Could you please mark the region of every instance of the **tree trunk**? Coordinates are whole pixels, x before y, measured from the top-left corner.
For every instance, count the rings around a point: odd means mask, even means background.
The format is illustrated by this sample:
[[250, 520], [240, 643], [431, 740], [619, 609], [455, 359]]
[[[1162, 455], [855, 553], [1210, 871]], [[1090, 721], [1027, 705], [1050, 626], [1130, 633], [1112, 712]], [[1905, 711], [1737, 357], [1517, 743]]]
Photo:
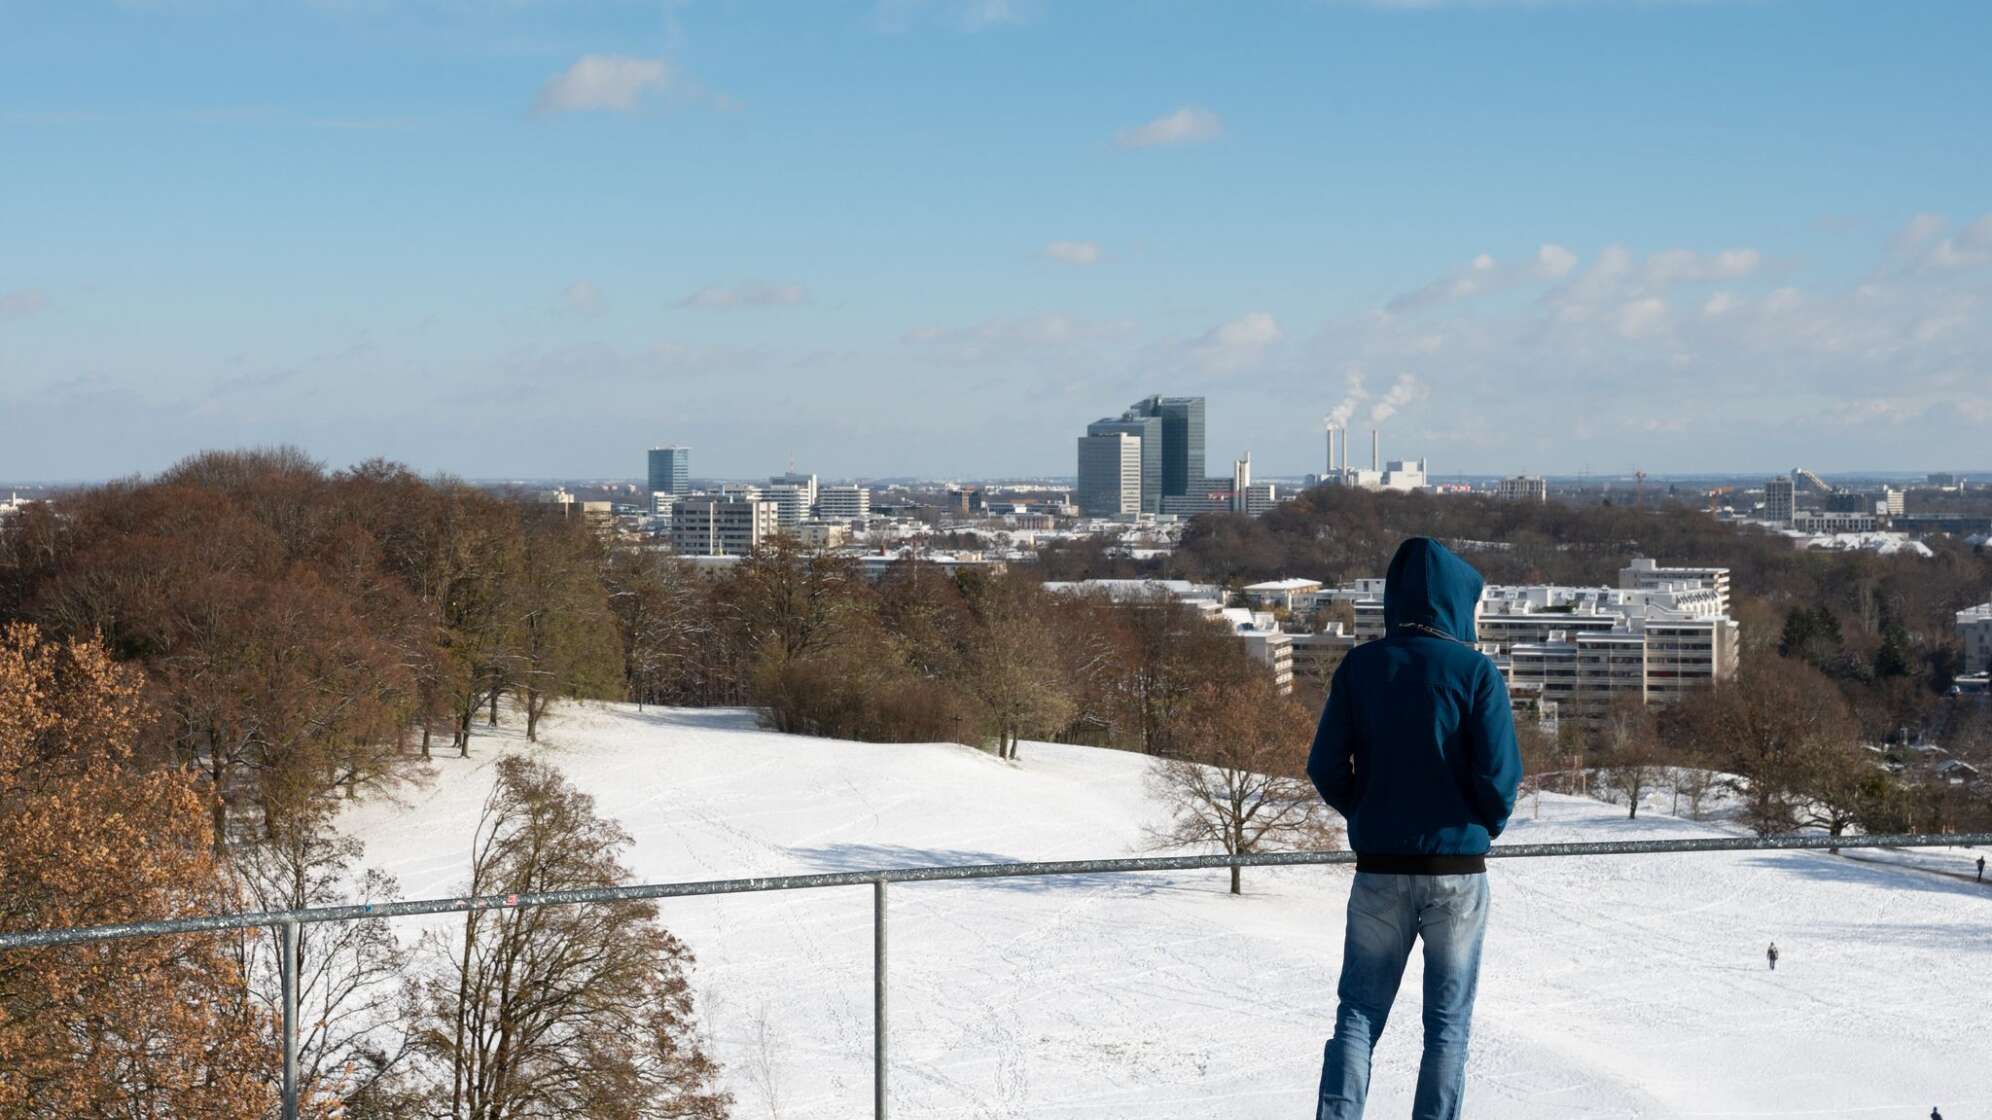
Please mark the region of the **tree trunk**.
[[1234, 864], [1230, 869], [1230, 892], [1234, 895], [1242, 895], [1241, 878], [1242, 869]]
[[500, 689], [494, 686], [489, 694], [489, 703], [488, 726], [496, 728], [499, 722], [498, 713]]
[[426, 762], [432, 758], [431, 751], [432, 725], [430, 717], [425, 715], [423, 720], [421, 740], [421, 756]]
[[543, 704], [541, 695], [537, 689], [528, 687], [525, 695], [526, 705], [526, 727], [528, 742], [537, 743], [536, 731]]

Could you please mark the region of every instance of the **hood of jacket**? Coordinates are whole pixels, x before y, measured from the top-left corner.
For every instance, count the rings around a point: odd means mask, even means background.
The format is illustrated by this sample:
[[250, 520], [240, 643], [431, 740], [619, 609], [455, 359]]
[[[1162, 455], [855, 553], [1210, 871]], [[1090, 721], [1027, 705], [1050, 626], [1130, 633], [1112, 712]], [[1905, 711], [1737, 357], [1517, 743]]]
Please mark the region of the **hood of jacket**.
[[1485, 583], [1477, 570], [1435, 540], [1419, 537], [1403, 541], [1388, 568], [1384, 601], [1384, 615], [1387, 632], [1409, 624], [1430, 627], [1465, 643], [1476, 642], [1475, 613]]

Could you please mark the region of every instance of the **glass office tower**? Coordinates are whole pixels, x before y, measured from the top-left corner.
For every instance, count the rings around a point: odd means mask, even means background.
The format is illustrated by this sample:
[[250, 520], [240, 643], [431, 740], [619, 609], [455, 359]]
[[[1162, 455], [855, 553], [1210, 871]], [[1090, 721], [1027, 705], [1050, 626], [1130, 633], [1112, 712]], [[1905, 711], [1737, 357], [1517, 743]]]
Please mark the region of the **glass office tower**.
[[1164, 481], [1164, 449], [1166, 440], [1163, 417], [1156, 415], [1139, 415], [1131, 411], [1118, 419], [1100, 419], [1087, 427], [1087, 436], [1099, 436], [1120, 434], [1134, 436], [1140, 440], [1140, 473], [1138, 511], [1160, 513]]
[[1131, 415], [1158, 417], [1162, 423], [1161, 494], [1171, 496], [1188, 495], [1193, 487], [1200, 488], [1206, 475], [1205, 436], [1205, 397], [1164, 397], [1157, 395], [1139, 401], [1129, 410]]
[[651, 493], [664, 492], [680, 496], [689, 492], [689, 447], [660, 447], [651, 449], [648, 453], [648, 488]]

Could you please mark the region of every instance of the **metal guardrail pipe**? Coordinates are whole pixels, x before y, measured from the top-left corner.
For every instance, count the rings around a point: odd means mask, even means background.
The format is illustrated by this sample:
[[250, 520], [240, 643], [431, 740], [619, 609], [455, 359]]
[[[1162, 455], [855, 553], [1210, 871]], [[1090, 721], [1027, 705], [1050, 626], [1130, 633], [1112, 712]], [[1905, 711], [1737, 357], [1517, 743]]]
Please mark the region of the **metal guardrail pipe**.
[[[160, 935], [231, 930], [264, 926], [413, 916], [532, 906], [589, 904], [894, 883], [1249, 867], [1354, 864], [1357, 854], [1349, 851], [1303, 851], [1225, 855], [1179, 856], [896, 868], [848, 872], [668, 883], [347, 905], [145, 921], [81, 928], [0, 933], [0, 951]], [[1750, 851], [1992, 846], [1992, 833], [1829, 837], [1814, 835], [1709, 838], [1493, 846], [1489, 859]]]

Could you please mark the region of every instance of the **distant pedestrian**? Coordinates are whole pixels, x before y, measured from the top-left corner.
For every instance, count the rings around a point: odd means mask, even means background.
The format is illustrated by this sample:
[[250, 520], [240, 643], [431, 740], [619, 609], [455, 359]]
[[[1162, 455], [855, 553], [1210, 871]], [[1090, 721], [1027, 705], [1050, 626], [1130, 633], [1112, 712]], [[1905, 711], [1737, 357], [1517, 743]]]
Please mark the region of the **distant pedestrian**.
[[[1943, 1120], [1941, 1114], [1936, 1106], [1933, 1106], [1930, 1116], [1932, 1120]], [[1982, 864], [1983, 862], [1982, 856], [1979, 862]]]
[[1980, 855], [1976, 861], [1976, 880], [1983, 883], [1983, 878], [1986, 861], [1984, 856]]
[[1771, 942], [1767, 951], [1767, 956], [1769, 968], [1772, 972], [1776, 970], [1780, 954], [1775, 942]]

